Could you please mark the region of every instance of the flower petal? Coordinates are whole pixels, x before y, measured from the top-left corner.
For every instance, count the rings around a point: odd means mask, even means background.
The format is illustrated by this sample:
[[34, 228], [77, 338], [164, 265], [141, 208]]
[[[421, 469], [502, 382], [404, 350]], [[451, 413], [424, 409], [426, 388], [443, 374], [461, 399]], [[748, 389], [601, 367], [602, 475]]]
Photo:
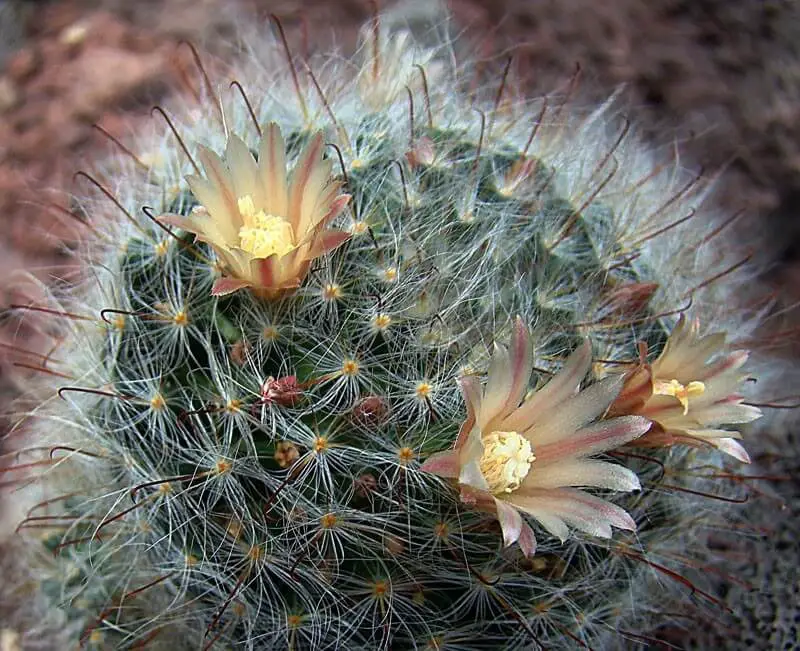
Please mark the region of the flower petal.
[[652, 395], [653, 388], [651, 367], [647, 364], [642, 364], [624, 374], [624, 383], [620, 392], [610, 407], [607, 415], [612, 416], [633, 414], [638, 412]]
[[553, 463], [543, 467], [536, 467], [535, 462], [533, 471], [529, 473], [520, 489], [537, 488], [549, 489], [564, 487], [592, 487], [627, 492], [640, 489], [641, 485], [638, 477], [633, 471], [621, 465], [593, 459], [569, 459], [557, 463]]
[[561, 489], [535, 489], [515, 492], [512, 503], [544, 524], [541, 516], [558, 519], [586, 533], [606, 538], [611, 537], [611, 526], [635, 532], [636, 524], [629, 514], [622, 508], [605, 500], [573, 488], [563, 488]]
[[[238, 232], [243, 224], [238, 207], [238, 200], [230, 173], [221, 158], [214, 152], [204, 147], [199, 147], [198, 157], [205, 169], [209, 184], [216, 195], [218, 210], [214, 211], [210, 205], [195, 193], [196, 198], [206, 207], [219, 226], [221, 230], [230, 230], [233, 234], [233, 238], [238, 242]], [[193, 193], [196, 188], [192, 187]], [[224, 218], [228, 219], [223, 223]]]
[[483, 455], [484, 449], [480, 431], [477, 427], [473, 427], [464, 445], [459, 451], [460, 458], [459, 462], [461, 469], [459, 476], [459, 483], [472, 487], [480, 491], [489, 491], [489, 487], [480, 469], [479, 463]]
[[476, 421], [476, 415], [480, 409], [482, 397], [480, 389], [480, 385], [476, 377], [472, 376], [463, 376], [458, 379], [457, 382], [464, 398], [467, 409], [467, 417], [461, 425], [454, 448], [459, 449], [467, 442], [467, 438], [475, 427]]
[[710, 441], [716, 448], [725, 453], [744, 463], [751, 463], [751, 459], [743, 446], [733, 438], [718, 438]]
[[530, 557], [534, 555], [536, 550], [536, 539], [533, 531], [529, 524], [523, 521], [521, 531], [517, 541], [523, 553], [526, 557]]
[[600, 422], [577, 431], [557, 442], [542, 446], [537, 446], [534, 450], [536, 457], [535, 463], [541, 467], [542, 464], [555, 462], [566, 457], [584, 457], [616, 448], [641, 436], [651, 427], [651, 423], [648, 419], [638, 416], [624, 416]]
[[737, 370], [743, 366], [748, 360], [750, 353], [746, 350], [737, 350], [731, 352], [715, 362], [705, 367], [703, 371], [696, 379], [702, 381], [708, 381], [716, 377], [725, 373]]
[[611, 376], [593, 384], [576, 395], [538, 417], [532, 427], [523, 432], [535, 447], [558, 442], [570, 437], [578, 430], [604, 413], [622, 388], [624, 380], [623, 376]]
[[311, 249], [307, 255], [311, 259], [325, 254], [337, 248], [351, 238], [352, 234], [348, 232], [335, 230], [329, 230], [318, 235]]
[[582, 344], [566, 361], [561, 371], [556, 375], [541, 389], [537, 391], [527, 400], [500, 423], [499, 428], [505, 431], [523, 431], [529, 428], [538, 413], [550, 408], [554, 407], [573, 395], [588, 371], [591, 364], [591, 343], [586, 339]]
[[549, 533], [559, 539], [562, 543], [566, 541], [569, 536], [569, 529], [566, 523], [559, 517], [536, 503], [524, 499], [520, 499], [516, 492], [508, 501], [516, 506], [520, 510], [530, 515]]
[[278, 125], [273, 122], [267, 125], [260, 144], [259, 153], [259, 168], [262, 186], [264, 212], [275, 216], [288, 217], [288, 194], [285, 153], [285, 143]]
[[481, 430], [485, 430], [488, 422], [499, 412], [508, 396], [508, 392], [510, 385], [510, 377], [507, 371], [509, 364], [509, 351], [499, 344], [495, 343], [488, 372], [488, 380], [482, 396], [482, 402], [480, 411], [477, 415], [478, 424]]
[[693, 416], [695, 420], [706, 426], [715, 426], [725, 424], [738, 424], [751, 422], [761, 417], [762, 413], [760, 409], [749, 405], [742, 404], [736, 399], [731, 401], [723, 401], [712, 405], [704, 406], [696, 409], [690, 406], [690, 410], [689, 414]]
[[241, 225], [241, 216], [238, 209], [238, 203], [232, 204], [227, 201], [215, 184], [201, 177], [189, 175], [185, 177], [191, 191], [197, 201], [208, 211], [208, 215], [200, 222], [209, 242], [229, 247], [238, 246], [240, 242], [238, 236]]
[[340, 214], [350, 200], [351, 196], [346, 194], [339, 194], [342, 187], [342, 182], [335, 181], [328, 184], [327, 188], [320, 194], [317, 200], [317, 205], [313, 211], [313, 215], [308, 227], [308, 232], [313, 232], [318, 229], [326, 227], [332, 221]]
[[252, 286], [250, 281], [227, 277], [224, 277], [217, 280], [214, 284], [211, 291], [212, 296], [222, 296], [230, 294], [240, 289]]
[[479, 460], [472, 459], [465, 462], [461, 461], [460, 472], [458, 478], [458, 482], [463, 485], [473, 488], [480, 491], [488, 492], [490, 488], [480, 469]]
[[198, 217], [190, 215], [188, 216], [170, 213], [166, 213], [157, 217], [158, 222], [181, 229], [194, 234], [199, 241], [207, 242], [212, 241], [205, 232], [205, 227], [209, 224], [205, 223], [210, 219], [206, 216]]
[[484, 393], [478, 421], [482, 431], [492, 431], [496, 429], [493, 422], [496, 418], [503, 418], [518, 406], [527, 389], [533, 364], [533, 353], [528, 332], [520, 317], [516, 317], [510, 351], [496, 348], [490, 367], [488, 384]]
[[458, 477], [460, 472], [458, 451], [452, 450], [442, 451], [429, 456], [420, 468], [421, 471], [431, 473], [443, 478], [454, 479]]
[[264, 259], [252, 259], [250, 263], [251, 273], [254, 286], [258, 288], [273, 289], [277, 289], [281, 287], [280, 280], [280, 263], [278, 255], [274, 254]]
[[[311, 140], [301, 155], [292, 175], [292, 179], [289, 189], [289, 206], [288, 217], [297, 237], [301, 240], [310, 226], [311, 211], [319, 193], [330, 175], [330, 163], [325, 170], [318, 171], [323, 164], [322, 157], [323, 138], [321, 133], [317, 133]], [[323, 180], [321, 172], [325, 172]]]
[[523, 524], [522, 518], [518, 510], [514, 506], [496, 498], [495, 502], [497, 509], [497, 516], [502, 530], [504, 541], [504, 546], [507, 547], [511, 545], [519, 539], [522, 532]]
[[[249, 195], [253, 199], [256, 210], [263, 209], [263, 192], [261, 186], [258, 182], [258, 167], [247, 145], [237, 135], [229, 134], [224, 157], [226, 163], [230, 170], [234, 193], [237, 198], [237, 206], [238, 199]], [[245, 226], [251, 227], [254, 225], [246, 222]]]

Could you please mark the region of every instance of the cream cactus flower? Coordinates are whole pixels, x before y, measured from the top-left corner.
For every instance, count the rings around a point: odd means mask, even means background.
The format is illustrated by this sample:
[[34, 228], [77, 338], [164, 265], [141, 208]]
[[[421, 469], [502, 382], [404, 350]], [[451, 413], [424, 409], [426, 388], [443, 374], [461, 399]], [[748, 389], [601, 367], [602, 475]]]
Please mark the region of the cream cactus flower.
[[336, 248], [349, 238], [349, 233], [325, 228], [344, 208], [351, 197], [340, 193], [342, 183], [331, 178], [331, 161], [322, 158], [323, 142], [321, 134], [315, 135], [302, 153], [291, 177], [287, 180], [285, 144], [278, 126], [271, 122], [261, 138], [257, 163], [243, 141], [233, 134], [229, 138], [223, 159], [204, 147], [198, 155], [208, 177], [188, 176], [187, 181], [199, 204], [189, 216], [167, 214], [160, 217], [161, 221], [194, 233], [200, 241], [209, 243], [218, 256], [224, 276], [213, 285], [212, 294], [221, 296], [247, 287], [262, 297], [270, 298], [300, 285], [314, 259]]
[[459, 382], [467, 407], [467, 417], [461, 428], [453, 449], [431, 455], [422, 466], [422, 470], [458, 481], [463, 501], [497, 514], [506, 547], [517, 541], [527, 556], [534, 554], [536, 543], [533, 531], [521, 514], [530, 515], [547, 531], [564, 542], [569, 534], [568, 526], [592, 535], [609, 538], [613, 527], [635, 531], [635, 522], [625, 510], [576, 487], [592, 487], [621, 491], [640, 489], [639, 479], [631, 470], [616, 464], [588, 457], [619, 447], [644, 434], [651, 424], [644, 418], [635, 415], [594, 422], [604, 414], [621, 387], [621, 378], [608, 378], [579, 392], [579, 387], [591, 365], [591, 348], [588, 340], [571, 355], [560, 372], [541, 389], [525, 397], [534, 361], [528, 330], [517, 318], [510, 350], [496, 346], [490, 365], [487, 384], [483, 391], [475, 376], [464, 376]]
[[641, 363], [626, 375], [623, 389], [611, 408], [613, 415], [635, 414], [644, 416], [653, 422], [650, 432], [635, 442], [637, 446], [663, 447], [675, 444], [710, 445], [743, 462], [749, 463], [750, 459], [745, 449], [736, 439], [742, 438], [738, 432], [720, 428], [725, 424], [740, 424], [753, 421], [763, 415], [757, 407], [743, 404], [743, 396], [736, 391], [748, 376], [740, 371], [750, 355], [747, 350], [740, 350], [724, 353], [726, 333], [715, 333], [699, 337], [699, 321], [689, 321], [682, 315], [671, 334], [660, 356], [651, 365], [645, 362], [647, 351], [645, 344], [640, 345]]

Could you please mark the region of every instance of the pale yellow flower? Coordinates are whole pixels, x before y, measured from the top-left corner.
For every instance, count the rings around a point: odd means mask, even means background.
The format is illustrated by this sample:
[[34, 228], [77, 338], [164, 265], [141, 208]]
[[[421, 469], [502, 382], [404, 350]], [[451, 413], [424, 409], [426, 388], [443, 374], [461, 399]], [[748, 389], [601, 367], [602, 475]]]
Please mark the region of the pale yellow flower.
[[721, 426], [751, 422], [762, 415], [758, 408], [743, 403], [743, 396], [737, 392], [748, 376], [739, 370], [748, 359], [749, 351], [741, 350], [724, 353], [726, 335], [720, 332], [699, 337], [699, 323], [681, 317], [659, 357], [651, 364], [645, 363], [646, 347], [641, 345], [641, 363], [626, 374], [624, 388], [609, 411], [615, 415], [630, 414], [641, 415], [654, 422], [649, 432], [634, 443], [638, 446], [662, 447], [681, 443], [691, 445], [711, 445], [743, 462], [750, 462], [747, 452], [737, 440], [742, 437], [739, 432], [721, 428]]
[[422, 466], [422, 470], [457, 481], [464, 501], [496, 514], [501, 526], [506, 547], [517, 541], [525, 555], [534, 554], [536, 542], [533, 531], [520, 513], [530, 515], [548, 532], [564, 541], [569, 535], [568, 525], [591, 535], [611, 537], [611, 526], [634, 531], [636, 522], [622, 508], [577, 488], [592, 487], [621, 491], [640, 489], [639, 479], [632, 471], [620, 465], [588, 457], [619, 447], [642, 435], [651, 424], [645, 419], [635, 415], [594, 422], [604, 414], [621, 387], [621, 378], [608, 378], [579, 392], [579, 387], [591, 365], [591, 347], [587, 341], [571, 355], [560, 372], [541, 389], [526, 396], [533, 363], [533, 354], [527, 328], [517, 319], [510, 351], [497, 346], [491, 360], [486, 387], [482, 391], [476, 376], [463, 376], [458, 380], [467, 406], [467, 417], [460, 430], [454, 449], [431, 455]]
[[218, 257], [223, 274], [211, 290], [214, 295], [223, 295], [248, 287], [259, 296], [270, 298], [297, 287], [304, 280], [313, 259], [335, 249], [350, 237], [349, 233], [325, 228], [346, 206], [351, 197], [341, 193], [341, 182], [332, 178], [330, 160], [323, 159], [323, 142], [321, 134], [315, 135], [301, 155], [291, 177], [287, 178], [285, 144], [278, 125], [272, 123], [267, 126], [260, 144], [257, 162], [243, 141], [231, 134], [223, 159], [204, 147], [199, 155], [207, 176], [187, 176], [190, 188], [200, 204], [187, 216], [168, 214], [161, 217], [161, 221], [194, 233], [198, 239], [211, 245]]

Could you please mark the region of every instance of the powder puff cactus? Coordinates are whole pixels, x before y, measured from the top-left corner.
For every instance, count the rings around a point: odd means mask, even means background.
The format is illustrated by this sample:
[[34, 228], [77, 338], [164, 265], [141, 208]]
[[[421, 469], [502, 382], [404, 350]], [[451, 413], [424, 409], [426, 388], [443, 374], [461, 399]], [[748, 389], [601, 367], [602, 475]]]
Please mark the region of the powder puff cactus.
[[432, 455], [422, 466], [422, 470], [457, 480], [465, 502], [474, 503], [497, 514], [506, 546], [518, 542], [525, 555], [533, 555], [536, 545], [534, 533], [519, 512], [530, 515], [551, 534], [565, 542], [568, 535], [567, 524], [592, 535], [611, 537], [611, 526], [635, 531], [635, 522], [622, 508], [572, 487], [594, 487], [620, 491], [640, 489], [639, 479], [632, 471], [618, 464], [585, 458], [623, 445], [642, 435], [651, 425], [645, 418], [634, 416], [615, 418], [590, 424], [607, 410], [621, 386], [616, 377], [601, 381], [583, 391], [578, 390], [591, 365], [591, 347], [586, 341], [569, 357], [561, 371], [540, 390], [526, 395], [533, 364], [532, 349], [528, 331], [518, 318], [510, 351], [496, 346], [490, 366], [487, 385], [482, 394], [475, 377], [462, 377], [459, 382], [467, 407], [467, 415], [453, 450]]
[[[174, 128], [134, 142], [96, 174], [113, 185], [79, 201], [89, 227], [77, 261], [88, 273], [68, 294], [19, 308], [55, 339], [44, 355], [24, 358], [39, 378], [23, 411], [32, 442], [3, 473], [5, 485], [31, 484], [29, 473], [42, 471], [37, 493], [19, 525], [23, 551], [41, 550], [50, 564], [29, 556], [40, 597], [62, 615], [71, 643], [42, 648], [243, 650], [336, 649], [343, 651], [619, 648], [645, 639], [673, 596], [697, 614], [706, 577], [702, 532], [723, 524], [733, 460], [712, 447], [686, 448], [721, 420], [739, 423], [756, 414], [737, 397], [743, 353], [715, 353], [721, 338], [700, 339], [674, 318], [692, 291], [694, 312], [713, 311], [729, 264], [725, 252], [702, 258], [715, 283], [703, 283], [692, 242], [720, 243], [712, 212], [702, 208], [706, 193], [681, 179], [681, 171], [655, 161], [625, 132], [612, 134], [610, 104], [586, 116], [549, 97], [529, 102], [509, 98], [511, 83], [487, 93], [452, 56], [452, 44], [394, 55], [409, 39], [380, 34], [375, 20], [362, 69], [335, 57], [307, 59], [306, 80], [282, 40], [259, 34], [241, 50], [249, 55], [234, 75], [245, 95], [226, 93], [232, 79], [203, 82], [208, 104], [177, 102], [170, 112]], [[649, 375], [640, 397], [632, 373], [598, 380], [589, 373], [593, 361], [630, 369], [642, 339], [663, 357], [636, 370]], [[665, 425], [673, 445], [630, 451]], [[726, 330], [746, 319], [732, 308]], [[699, 464], [725, 470], [698, 478]]]
[[284, 290], [298, 287], [307, 273], [312, 261], [339, 246], [350, 237], [347, 232], [326, 229], [346, 206], [351, 197], [340, 193], [341, 182], [331, 179], [331, 161], [322, 159], [323, 140], [321, 134], [314, 135], [301, 157], [289, 182], [286, 175], [285, 144], [277, 123], [269, 123], [259, 146], [259, 158], [257, 163], [244, 142], [234, 134], [229, 137], [224, 160], [208, 149], [202, 149], [199, 155], [208, 177], [188, 176], [186, 180], [199, 203], [190, 216], [165, 215], [160, 218], [163, 223], [177, 226], [196, 235], [199, 241], [208, 242], [219, 257], [224, 276], [214, 284], [213, 295], [223, 295], [248, 287], [261, 296], [274, 297]]
[[[736, 431], [720, 428], [724, 424], [741, 424], [751, 422], [761, 417], [761, 409], [743, 403], [745, 397], [739, 393], [741, 384], [750, 376], [740, 370], [750, 355], [744, 349], [724, 353], [726, 333], [714, 333], [699, 337], [699, 321], [681, 317], [670, 336], [660, 356], [651, 364], [644, 362], [627, 373], [624, 388], [610, 410], [616, 414], [640, 414], [652, 421], [652, 426], [645, 436], [635, 441], [635, 445], [656, 447], [678, 443], [689, 445], [710, 445], [743, 462], [750, 463], [750, 457], [737, 439], [742, 436]], [[640, 348], [641, 359], [646, 359], [647, 347], [644, 343]]]

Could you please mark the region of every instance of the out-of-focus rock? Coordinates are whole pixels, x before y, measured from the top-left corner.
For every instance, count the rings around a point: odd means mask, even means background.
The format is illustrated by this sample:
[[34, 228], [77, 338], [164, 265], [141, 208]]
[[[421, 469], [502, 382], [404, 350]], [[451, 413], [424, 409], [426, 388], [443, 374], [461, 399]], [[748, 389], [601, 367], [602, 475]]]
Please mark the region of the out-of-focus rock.
[[20, 100], [20, 95], [14, 82], [8, 77], [0, 77], [0, 113], [5, 113], [16, 107]]

